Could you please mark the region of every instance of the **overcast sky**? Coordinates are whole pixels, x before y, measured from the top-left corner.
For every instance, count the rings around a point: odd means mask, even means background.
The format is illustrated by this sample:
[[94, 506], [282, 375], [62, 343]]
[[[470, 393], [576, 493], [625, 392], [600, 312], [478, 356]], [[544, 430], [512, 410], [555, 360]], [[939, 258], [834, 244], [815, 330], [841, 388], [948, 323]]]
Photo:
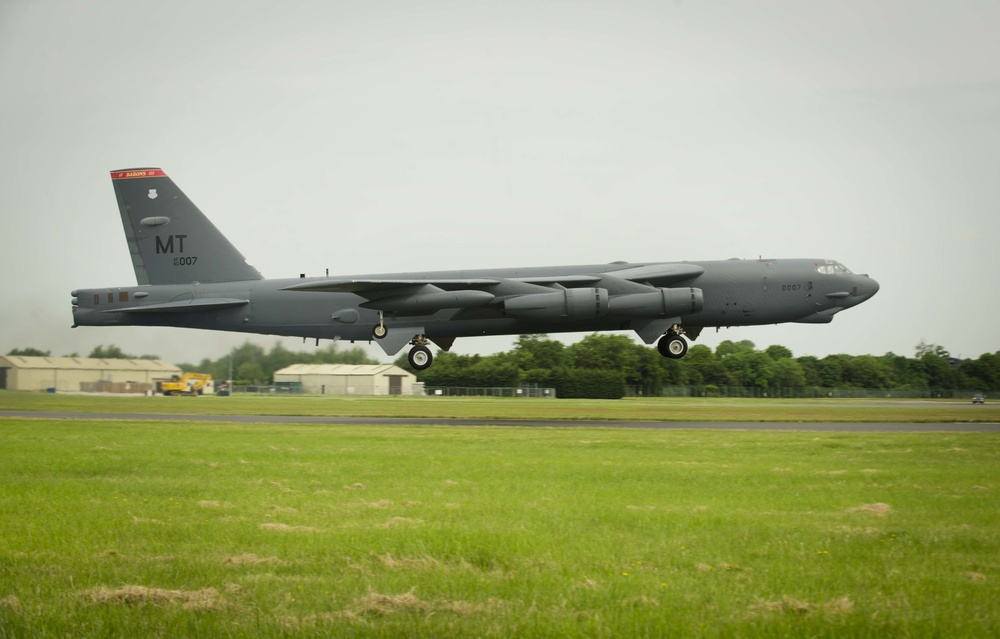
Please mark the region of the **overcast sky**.
[[[0, 352], [29, 345], [61, 355], [109, 344], [179, 362], [219, 357], [245, 340], [311, 350], [298, 339], [171, 329], [71, 327], [70, 290], [135, 284], [109, 174], [115, 168], [161, 166], [266, 277], [330, 275], [530, 265], [771, 257], [831, 258], [880, 281], [880, 294], [827, 325], [787, 325], [706, 331], [696, 343], [749, 339], [761, 348], [779, 342], [800, 355], [899, 353], [910, 357], [921, 338], [966, 358], [1000, 350], [1000, 250], [1000, 3], [904, 0], [817, 2], [782, 1], [570, 2], [324, 2], [200, 1], [142, 2], [0, 0]], [[486, 353], [509, 349], [514, 338], [467, 338], [456, 341], [456, 353]]]

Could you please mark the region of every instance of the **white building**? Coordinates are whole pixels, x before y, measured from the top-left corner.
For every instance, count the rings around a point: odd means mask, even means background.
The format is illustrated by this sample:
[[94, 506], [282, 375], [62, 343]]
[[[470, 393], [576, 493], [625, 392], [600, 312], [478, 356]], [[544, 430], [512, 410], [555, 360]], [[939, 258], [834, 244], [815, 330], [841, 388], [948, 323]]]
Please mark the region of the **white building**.
[[163, 360], [125, 359], [104, 359], [69, 357], [29, 357], [8, 355], [0, 357], [0, 389], [33, 391], [54, 389], [58, 392], [107, 392], [144, 394], [148, 390], [154, 389], [156, 380], [165, 380], [182, 373], [178, 367]]
[[313, 394], [396, 395], [422, 394], [422, 385], [416, 383], [416, 376], [394, 365], [301, 364], [296, 364], [275, 372], [274, 379], [275, 385], [293, 387], [300, 384], [301, 392]]

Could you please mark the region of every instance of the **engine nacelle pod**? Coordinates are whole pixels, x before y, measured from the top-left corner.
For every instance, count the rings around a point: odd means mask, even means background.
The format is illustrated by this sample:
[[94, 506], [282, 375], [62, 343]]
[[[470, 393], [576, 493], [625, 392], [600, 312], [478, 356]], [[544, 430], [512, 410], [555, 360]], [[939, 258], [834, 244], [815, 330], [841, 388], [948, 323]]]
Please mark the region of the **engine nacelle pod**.
[[663, 288], [650, 292], [623, 295], [612, 298], [610, 302], [610, 313], [617, 316], [638, 317], [672, 317], [692, 314], [700, 312], [704, 306], [703, 294], [701, 289], [684, 287], [682, 288]]
[[548, 293], [529, 294], [504, 300], [505, 315], [519, 319], [549, 321], [574, 320], [587, 320], [607, 315], [609, 308], [609, 298], [607, 290], [602, 288], [577, 288]]

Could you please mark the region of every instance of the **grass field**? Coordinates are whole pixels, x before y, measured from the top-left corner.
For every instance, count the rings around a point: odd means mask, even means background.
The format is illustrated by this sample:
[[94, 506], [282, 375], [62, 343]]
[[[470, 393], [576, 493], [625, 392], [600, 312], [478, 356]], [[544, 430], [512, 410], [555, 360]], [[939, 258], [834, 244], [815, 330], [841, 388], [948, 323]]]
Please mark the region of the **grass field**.
[[[666, 636], [967, 637], [1000, 636], [1000, 442], [995, 433], [869, 434], [562, 429], [211, 424], [0, 419], [0, 637], [289, 637], [312, 636], [662, 637]], [[171, 400], [204, 410], [226, 400]]]
[[969, 402], [851, 400], [787, 400], [656, 398], [616, 400], [577, 400], [413, 397], [283, 396], [191, 397], [114, 397], [16, 392], [0, 392], [0, 410], [107, 412], [125, 412], [139, 414], [171, 414], [337, 416], [487, 419], [555, 419], [698, 421], [863, 422], [1000, 422], [1000, 403], [974, 406]]

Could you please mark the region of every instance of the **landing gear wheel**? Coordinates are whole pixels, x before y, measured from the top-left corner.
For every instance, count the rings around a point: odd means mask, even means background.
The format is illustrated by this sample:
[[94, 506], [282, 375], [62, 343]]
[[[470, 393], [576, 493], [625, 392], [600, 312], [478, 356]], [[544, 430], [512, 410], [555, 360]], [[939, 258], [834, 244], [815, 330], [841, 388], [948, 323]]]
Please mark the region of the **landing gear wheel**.
[[685, 339], [679, 335], [671, 333], [666, 333], [659, 341], [657, 345], [657, 349], [662, 356], [672, 359], [679, 359], [685, 356], [688, 349], [688, 345]]
[[430, 367], [433, 360], [433, 356], [427, 346], [417, 345], [410, 350], [408, 356], [408, 361], [411, 367], [417, 371], [421, 371]]
[[388, 329], [382, 324], [378, 324], [373, 328], [372, 333], [373, 337], [377, 339], [381, 339], [385, 338], [388, 333]]

